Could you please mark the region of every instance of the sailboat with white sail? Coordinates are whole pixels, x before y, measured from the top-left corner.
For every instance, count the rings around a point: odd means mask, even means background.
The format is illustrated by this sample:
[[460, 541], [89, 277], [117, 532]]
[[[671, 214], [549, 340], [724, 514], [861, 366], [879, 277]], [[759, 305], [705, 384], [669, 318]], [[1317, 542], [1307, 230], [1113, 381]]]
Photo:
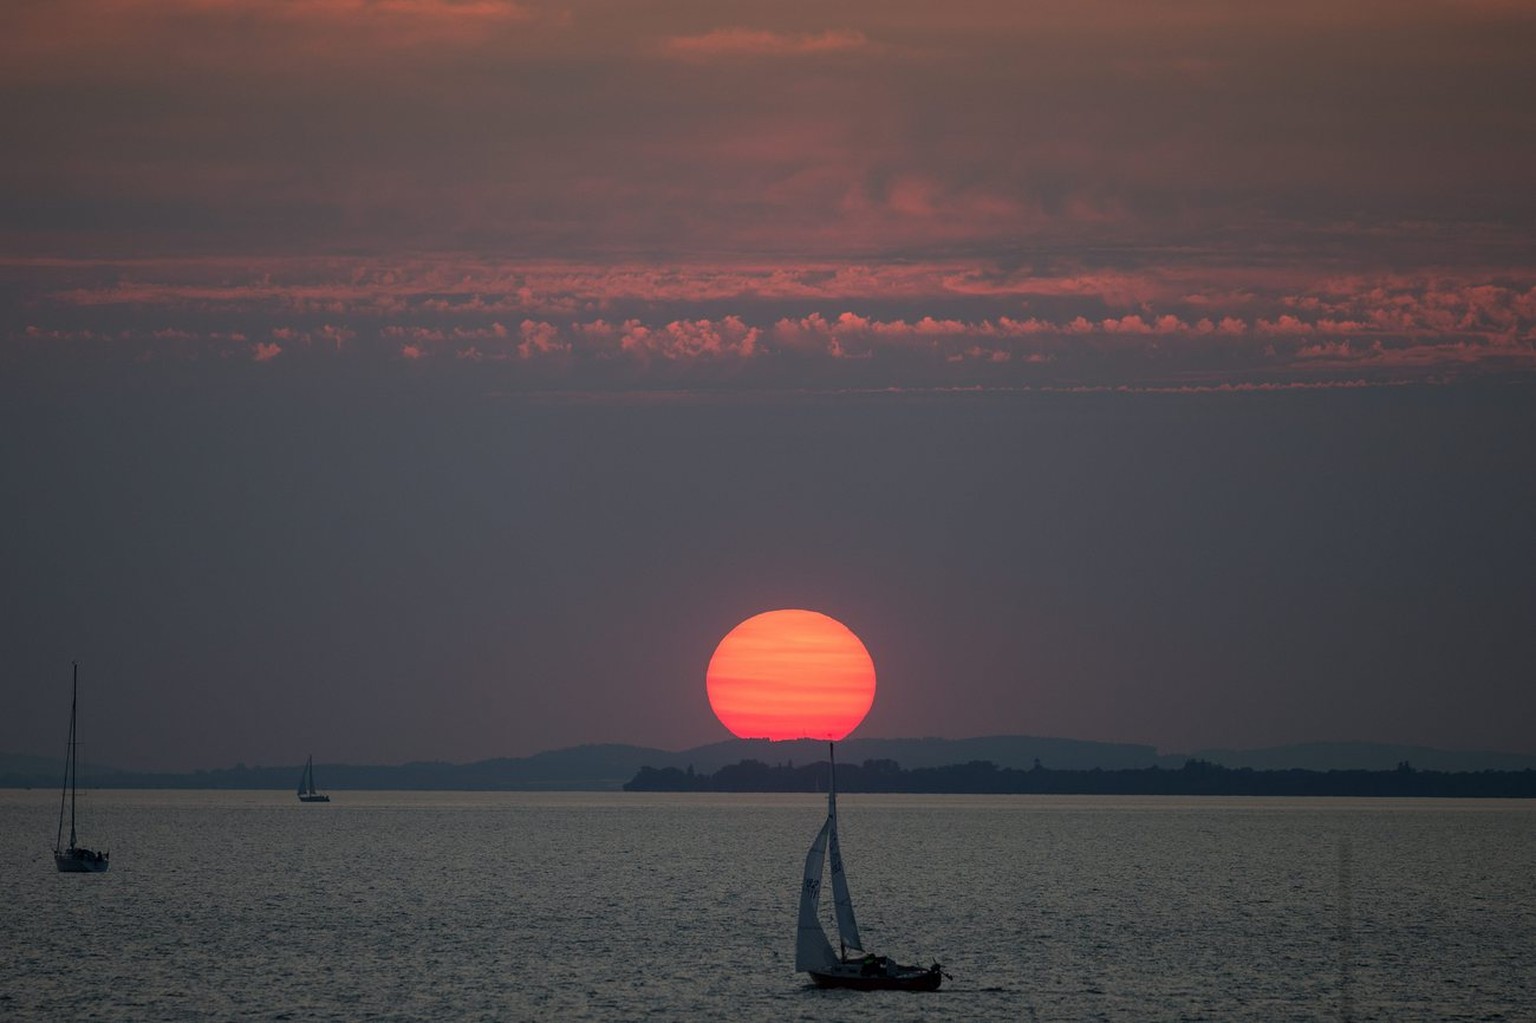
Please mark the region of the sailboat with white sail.
[[[866, 951], [857, 926], [839, 845], [836, 807], [835, 752], [833, 748], [829, 777], [827, 818], [807, 853], [799, 909], [796, 948], [796, 971], [807, 972], [818, 986], [871, 990], [884, 989], [926, 991], [937, 990], [945, 975], [939, 962], [926, 967], [904, 965]], [[839, 949], [834, 952], [819, 915], [822, 874], [829, 855]]]
[[[96, 873], [108, 871], [110, 863], [110, 852], [95, 851], [78, 844], [76, 827], [77, 781], [77, 745], [78, 662], [73, 663], [72, 697], [69, 736], [59, 822], [54, 850], [55, 863], [59, 872], [74, 873]], [[69, 839], [67, 847], [62, 840], [66, 803], [69, 817]]]
[[302, 802], [310, 803], [317, 802], [330, 802], [330, 796], [317, 792], [314, 782], [313, 763], [312, 753], [308, 758], [299, 783], [297, 791], [298, 799]]

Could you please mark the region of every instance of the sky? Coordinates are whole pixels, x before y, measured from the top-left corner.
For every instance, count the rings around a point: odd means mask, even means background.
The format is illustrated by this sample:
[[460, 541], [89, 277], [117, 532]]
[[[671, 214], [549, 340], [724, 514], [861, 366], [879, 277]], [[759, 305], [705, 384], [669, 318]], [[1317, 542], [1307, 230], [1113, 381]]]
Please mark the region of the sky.
[[86, 756], [132, 769], [484, 758], [600, 741], [682, 748], [728, 737], [708, 707], [703, 672], [720, 637], [759, 611], [800, 606], [838, 617], [867, 643], [880, 681], [862, 736], [1026, 734], [1151, 743], [1166, 752], [1335, 739], [1536, 752], [1536, 247], [1536, 6], [1517, 0], [1371, 0], [1264, 5], [1203, 0], [692, 2], [414, 0], [21, 0], [0, 22], [0, 751], [55, 755], [66, 740], [69, 662], [80, 660]]

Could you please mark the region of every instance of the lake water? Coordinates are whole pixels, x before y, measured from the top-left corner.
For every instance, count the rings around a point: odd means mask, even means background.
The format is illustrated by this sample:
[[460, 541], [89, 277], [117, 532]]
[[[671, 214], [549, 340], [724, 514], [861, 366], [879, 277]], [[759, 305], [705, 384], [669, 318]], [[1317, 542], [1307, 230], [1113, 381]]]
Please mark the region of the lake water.
[[941, 959], [953, 978], [936, 994], [821, 992], [792, 970], [796, 902], [804, 853], [824, 818], [824, 802], [810, 795], [335, 793], [331, 805], [299, 805], [288, 792], [95, 792], [82, 801], [82, 842], [111, 844], [113, 868], [107, 875], [58, 875], [50, 861], [58, 794], [0, 790], [0, 1020], [881, 1020], [1536, 1020], [1536, 803], [1529, 801], [1325, 800], [845, 795], [839, 802], [843, 849], [864, 939], [877, 951], [920, 965]]

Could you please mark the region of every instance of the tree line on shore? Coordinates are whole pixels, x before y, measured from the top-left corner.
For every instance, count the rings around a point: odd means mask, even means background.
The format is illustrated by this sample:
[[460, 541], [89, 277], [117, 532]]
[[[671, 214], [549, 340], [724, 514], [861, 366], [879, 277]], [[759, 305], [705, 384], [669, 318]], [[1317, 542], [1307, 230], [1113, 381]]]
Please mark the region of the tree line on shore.
[[[1044, 767], [1037, 759], [1030, 769], [1002, 768], [989, 761], [905, 770], [894, 760], [867, 760], [859, 764], [838, 764], [837, 787], [842, 792], [881, 793], [1174, 795], [1536, 798], [1536, 770], [1456, 772], [1418, 770], [1405, 760], [1391, 770], [1273, 770], [1235, 769], [1193, 758], [1178, 769], [1159, 768], [1060, 770]], [[642, 767], [623, 789], [638, 792], [826, 792], [829, 763], [771, 765], [757, 760], [745, 760], [708, 774], [687, 769]]]

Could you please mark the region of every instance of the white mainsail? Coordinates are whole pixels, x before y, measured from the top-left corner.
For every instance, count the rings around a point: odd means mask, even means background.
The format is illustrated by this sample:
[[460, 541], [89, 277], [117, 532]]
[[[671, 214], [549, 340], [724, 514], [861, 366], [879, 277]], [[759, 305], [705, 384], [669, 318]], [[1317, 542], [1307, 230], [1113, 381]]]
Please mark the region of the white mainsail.
[[829, 834], [834, 822], [830, 814], [807, 853], [800, 901], [796, 945], [796, 971], [800, 972], [830, 968], [838, 960], [819, 921], [819, 902], [826, 849]]

